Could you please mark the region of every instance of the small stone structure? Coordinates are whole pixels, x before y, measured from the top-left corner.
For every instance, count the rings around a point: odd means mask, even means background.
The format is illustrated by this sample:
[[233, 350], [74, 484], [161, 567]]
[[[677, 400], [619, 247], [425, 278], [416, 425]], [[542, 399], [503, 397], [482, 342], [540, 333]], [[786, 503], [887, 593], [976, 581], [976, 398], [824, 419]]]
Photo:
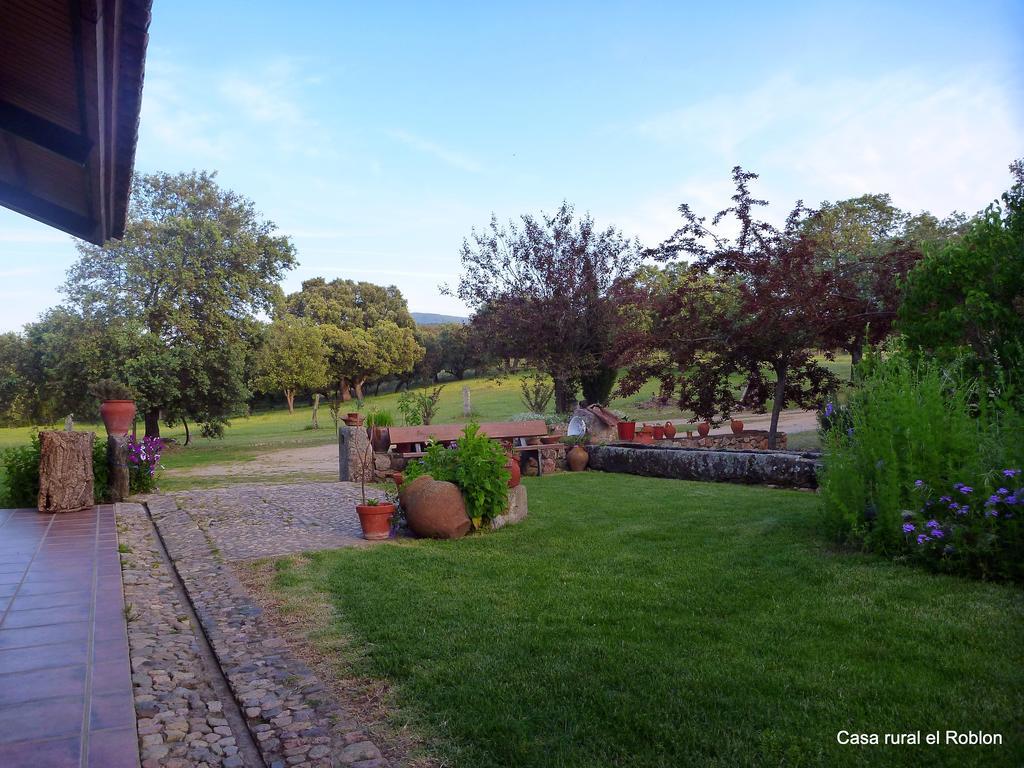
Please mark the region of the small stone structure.
[[594, 470], [679, 479], [774, 485], [798, 488], [817, 488], [817, 472], [821, 465], [820, 454], [782, 451], [764, 451], [714, 450], [669, 446], [620, 444], [588, 447], [590, 458], [589, 467]]
[[377, 457], [373, 452], [366, 429], [362, 427], [340, 426], [339, 431], [339, 479], [343, 482], [374, 482], [378, 479], [375, 467]]
[[506, 513], [498, 516], [492, 520], [491, 527], [495, 530], [520, 522], [528, 516], [528, 507], [527, 490], [525, 486], [519, 485], [509, 489], [509, 507]]

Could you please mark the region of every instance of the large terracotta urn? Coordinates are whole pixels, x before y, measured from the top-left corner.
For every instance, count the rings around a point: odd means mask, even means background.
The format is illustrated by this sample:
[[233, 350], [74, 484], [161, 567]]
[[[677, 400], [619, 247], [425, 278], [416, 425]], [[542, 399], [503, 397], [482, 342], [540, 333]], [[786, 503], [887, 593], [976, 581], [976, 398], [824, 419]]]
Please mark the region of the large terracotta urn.
[[108, 436], [124, 436], [130, 433], [136, 412], [135, 402], [131, 400], [104, 400], [100, 406], [100, 414]]
[[744, 430], [744, 425], [743, 421], [736, 419], [732, 419], [730, 423], [731, 431], [735, 434], [741, 434]]
[[403, 504], [409, 528], [418, 536], [430, 538], [449, 539], [459, 539], [471, 530], [472, 523], [467, 513], [463, 497], [458, 487], [452, 483], [434, 480], [430, 477], [427, 482], [420, 485], [408, 498], [408, 504]]
[[711, 428], [710, 423], [705, 421], [698, 424], [698, 432], [702, 438], [707, 437], [709, 433]]
[[508, 488], [513, 488], [521, 484], [521, 470], [518, 457], [513, 454], [508, 454], [507, 461], [505, 467], [510, 472], [510, 477], [508, 483]]
[[567, 463], [571, 471], [581, 471], [585, 470], [589, 461], [589, 454], [583, 446], [576, 445], [567, 452]]
[[672, 440], [676, 436], [677, 430], [675, 426], [671, 421], [667, 421], [664, 426], [664, 434], [667, 439]]

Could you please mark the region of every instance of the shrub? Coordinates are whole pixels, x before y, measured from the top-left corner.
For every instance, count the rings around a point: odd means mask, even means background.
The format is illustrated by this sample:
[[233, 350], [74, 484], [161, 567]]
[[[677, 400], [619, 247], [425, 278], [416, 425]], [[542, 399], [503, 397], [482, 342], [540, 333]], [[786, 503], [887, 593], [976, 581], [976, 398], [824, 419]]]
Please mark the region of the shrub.
[[[978, 381], [963, 375], [956, 367], [945, 368], [934, 362], [912, 365], [905, 355], [895, 354], [884, 360], [871, 352], [860, 371], [861, 385], [850, 397], [848, 416], [834, 419], [824, 436], [825, 466], [821, 484], [827, 527], [837, 539], [861, 543], [866, 549], [888, 555], [920, 555], [916, 540], [908, 537], [904, 527], [922, 508], [921, 488], [952, 489], [957, 482], [971, 488], [996, 490], [1001, 470], [1024, 464], [1024, 444], [1019, 440], [1024, 420], [1006, 399], [993, 400], [977, 396]], [[991, 557], [1003, 558], [1007, 549], [1001, 544], [987, 547], [985, 559], [964, 548], [946, 554], [943, 569], [992, 576], [1008, 571], [992, 563]], [[956, 525], [973, 524], [974, 516]]]
[[552, 379], [538, 371], [524, 377], [520, 381], [521, 395], [522, 401], [529, 411], [536, 413], [545, 413], [554, 394], [554, 385]]
[[439, 385], [430, 390], [406, 391], [399, 397], [397, 406], [408, 426], [430, 425], [432, 420], [437, 413], [440, 397], [445, 385]]
[[505, 468], [507, 458], [500, 444], [479, 433], [479, 426], [472, 423], [466, 426], [455, 447], [448, 449], [436, 442], [429, 445], [425, 454], [420, 461], [412, 463], [406, 468], [405, 477], [411, 479], [424, 474], [429, 474], [436, 480], [451, 482], [458, 486], [463, 496], [468, 514], [476, 528], [480, 528], [485, 521], [489, 522], [506, 510], [508, 502], [508, 489], [509, 471]]

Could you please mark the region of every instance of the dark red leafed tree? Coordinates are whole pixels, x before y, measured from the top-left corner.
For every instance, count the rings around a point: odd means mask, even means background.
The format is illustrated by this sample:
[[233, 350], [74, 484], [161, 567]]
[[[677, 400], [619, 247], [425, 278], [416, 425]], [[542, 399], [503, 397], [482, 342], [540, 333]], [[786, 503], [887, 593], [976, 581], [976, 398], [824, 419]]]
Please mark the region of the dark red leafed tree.
[[[667, 260], [690, 259], [690, 269], [676, 270], [674, 279], [648, 288], [650, 308], [645, 317], [633, 315], [622, 338], [633, 346], [627, 361], [631, 371], [623, 383], [623, 394], [637, 391], [645, 373], [659, 376], [665, 394], [674, 393], [681, 408], [693, 410], [699, 417], [726, 416], [735, 405], [734, 384], [737, 376], [748, 379], [747, 403], [762, 410], [772, 400], [769, 447], [775, 447], [779, 413], [788, 405], [812, 407], [839, 384], [835, 376], [813, 358], [816, 350], [826, 346], [826, 336], [842, 323], [845, 309], [835, 307], [830, 298], [835, 290], [834, 275], [817, 261], [814, 240], [805, 234], [811, 212], [798, 201], [780, 229], [755, 217], [756, 209], [768, 203], [752, 196], [748, 184], [758, 176], [736, 167], [732, 170], [736, 189], [731, 206], [717, 213], [709, 224], [686, 204], [679, 206], [684, 224], [651, 255]], [[731, 238], [719, 233], [725, 220], [734, 219], [738, 233]]]
[[464, 270], [455, 292], [474, 312], [473, 325], [488, 345], [488, 351], [494, 358], [523, 358], [551, 376], [555, 384], [556, 409], [561, 413], [571, 409], [579, 383], [588, 377], [600, 377], [609, 352], [616, 311], [609, 295], [615, 282], [632, 274], [640, 262], [641, 248], [613, 227], [598, 230], [590, 216], [575, 217], [573, 207], [564, 201], [556, 212], [535, 217], [527, 214], [503, 227], [494, 216], [486, 229], [472, 232], [463, 245], [461, 255]]

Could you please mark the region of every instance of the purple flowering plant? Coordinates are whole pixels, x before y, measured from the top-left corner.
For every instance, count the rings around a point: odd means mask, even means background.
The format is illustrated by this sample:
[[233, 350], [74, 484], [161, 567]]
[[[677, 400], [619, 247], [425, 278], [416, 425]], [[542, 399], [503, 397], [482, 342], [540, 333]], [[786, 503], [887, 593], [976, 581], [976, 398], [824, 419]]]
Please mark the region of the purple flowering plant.
[[910, 553], [943, 570], [966, 571], [986, 577], [1020, 579], [1024, 562], [1024, 530], [1019, 521], [1024, 512], [1024, 483], [1019, 469], [1007, 468], [995, 474], [995, 487], [982, 504], [964, 504], [965, 497], [974, 493], [975, 488], [960, 482], [952, 484], [952, 491], [936, 497], [931, 487], [922, 480], [915, 480], [914, 486], [921, 499], [918, 510], [905, 510], [901, 517], [901, 529], [906, 546]]
[[149, 492], [155, 488], [158, 470], [162, 468], [160, 461], [165, 444], [163, 439], [146, 436], [139, 440], [133, 436], [128, 438], [128, 454], [130, 481], [130, 488], [132, 492]]

